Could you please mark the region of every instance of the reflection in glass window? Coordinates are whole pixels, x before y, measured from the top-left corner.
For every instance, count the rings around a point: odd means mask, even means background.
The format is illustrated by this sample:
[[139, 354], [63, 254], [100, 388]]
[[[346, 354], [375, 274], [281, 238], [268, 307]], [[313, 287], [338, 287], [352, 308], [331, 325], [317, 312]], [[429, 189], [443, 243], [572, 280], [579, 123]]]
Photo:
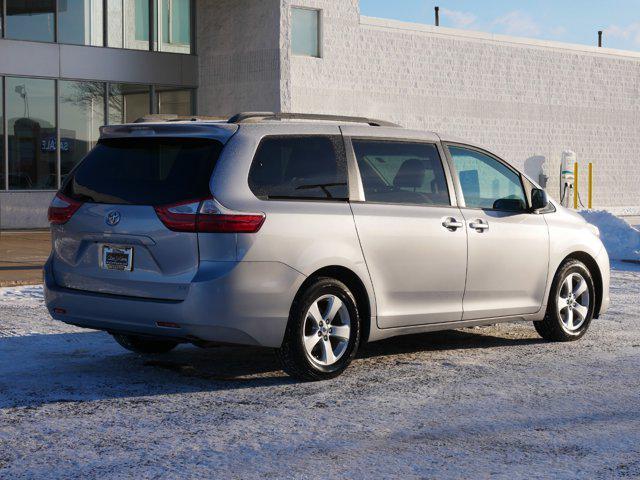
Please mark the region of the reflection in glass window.
[[158, 101], [158, 114], [175, 114], [179, 116], [189, 116], [194, 114], [192, 102], [192, 90], [186, 89], [181, 90], [162, 87], [158, 87], [156, 90]]
[[[3, 105], [0, 101], [0, 190], [6, 189], [5, 159], [4, 156], [4, 118]], [[3, 79], [4, 78], [0, 77], [0, 98], [3, 91]], [[1, 7], [1, 0], [0, 5]]]
[[299, 55], [315, 57], [320, 57], [320, 11], [303, 8], [292, 8], [292, 50], [294, 55]]
[[107, 34], [109, 47], [134, 49], [139, 50], [149, 50], [149, 4], [148, 0], [108, 0], [107, 7], [108, 30]]
[[25, 40], [48, 42], [55, 42], [55, 0], [6, 0], [6, 38]]
[[190, 0], [157, 0], [156, 8], [157, 16], [157, 28], [161, 42], [158, 50], [180, 53], [190, 53], [191, 49], [191, 23]]
[[70, 44], [99, 46], [103, 45], [103, 0], [59, 0], [58, 5], [58, 18], [59, 42]]
[[365, 140], [352, 140], [362, 180], [366, 201], [396, 204], [439, 205], [450, 205], [448, 189], [444, 169], [435, 144]]
[[526, 199], [519, 175], [497, 160], [480, 152], [460, 147], [450, 146], [449, 150], [458, 174], [466, 206], [470, 208], [497, 209], [497, 210], [520, 211], [526, 209]]
[[136, 41], [149, 41], [149, 0], [134, 0], [134, 37]]
[[340, 137], [310, 136], [286, 136], [282, 137], [267, 137], [262, 140], [254, 158], [249, 175], [249, 185], [253, 193], [260, 199], [318, 199], [341, 200], [348, 199], [347, 169], [344, 154], [344, 146]]
[[147, 85], [123, 84], [109, 84], [109, 124], [117, 124], [130, 123], [146, 115], [150, 115], [150, 87]]
[[80, 160], [94, 147], [99, 137], [99, 127], [105, 124], [105, 107], [104, 103], [105, 87], [104, 83], [92, 82], [59, 81], [60, 148], [61, 162], [61, 175], [63, 179]]
[[9, 162], [9, 189], [57, 189], [56, 158], [55, 90], [55, 82], [51, 80], [16, 78], [7, 78], [6, 82], [6, 113], [8, 122]]

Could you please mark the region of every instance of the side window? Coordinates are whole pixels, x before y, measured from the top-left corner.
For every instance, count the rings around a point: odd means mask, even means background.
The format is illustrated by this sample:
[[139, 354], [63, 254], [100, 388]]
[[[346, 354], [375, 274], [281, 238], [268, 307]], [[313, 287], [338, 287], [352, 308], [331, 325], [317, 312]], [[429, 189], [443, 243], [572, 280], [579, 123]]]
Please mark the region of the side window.
[[352, 140], [362, 180], [366, 201], [399, 204], [434, 205], [450, 206], [450, 199], [442, 161], [434, 144], [391, 141], [363, 140]]
[[253, 193], [260, 199], [315, 199], [348, 200], [347, 168], [342, 140], [340, 136], [280, 136], [264, 138], [258, 148], [249, 175], [249, 185]]
[[494, 158], [479, 152], [461, 147], [450, 146], [448, 147], [458, 174], [466, 206], [472, 208], [477, 208], [516, 211], [526, 210], [526, 198], [520, 178], [518, 174]]

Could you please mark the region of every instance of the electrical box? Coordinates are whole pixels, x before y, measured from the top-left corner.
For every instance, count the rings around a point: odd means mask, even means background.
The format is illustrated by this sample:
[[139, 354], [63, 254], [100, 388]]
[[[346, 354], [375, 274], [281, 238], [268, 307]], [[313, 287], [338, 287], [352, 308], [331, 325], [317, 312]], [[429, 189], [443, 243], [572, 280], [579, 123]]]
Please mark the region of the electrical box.
[[577, 156], [576, 153], [570, 150], [565, 150], [562, 155], [560, 178], [560, 194], [561, 204], [566, 207], [571, 207], [573, 204], [573, 196], [575, 195], [574, 186], [575, 182], [574, 173], [574, 166], [577, 160]]

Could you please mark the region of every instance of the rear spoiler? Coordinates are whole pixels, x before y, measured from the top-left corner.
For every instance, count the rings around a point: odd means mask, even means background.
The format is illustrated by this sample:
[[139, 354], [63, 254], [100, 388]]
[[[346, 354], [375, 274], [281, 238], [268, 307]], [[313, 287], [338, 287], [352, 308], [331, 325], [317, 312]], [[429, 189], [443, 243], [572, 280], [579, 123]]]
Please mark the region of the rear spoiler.
[[177, 137], [208, 138], [217, 140], [225, 143], [235, 134], [239, 127], [232, 124], [212, 122], [208, 123], [200, 122], [189, 122], [187, 123], [147, 123], [116, 125], [104, 126], [100, 127], [100, 139], [139, 137]]

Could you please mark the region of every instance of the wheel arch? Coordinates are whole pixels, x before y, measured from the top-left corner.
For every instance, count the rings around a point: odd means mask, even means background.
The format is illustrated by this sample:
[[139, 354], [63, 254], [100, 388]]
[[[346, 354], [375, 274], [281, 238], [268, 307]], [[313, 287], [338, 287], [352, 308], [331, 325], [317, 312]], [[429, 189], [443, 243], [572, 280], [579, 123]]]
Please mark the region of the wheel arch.
[[603, 281], [599, 266], [595, 259], [589, 254], [583, 251], [575, 251], [566, 256], [557, 267], [554, 273], [554, 278], [558, 271], [565, 262], [569, 260], [577, 260], [583, 263], [587, 268], [591, 274], [594, 283], [594, 287], [596, 291], [596, 295], [593, 318], [598, 318], [599, 316], [603, 298]]
[[373, 309], [372, 300], [362, 279], [352, 270], [346, 267], [337, 265], [333, 265], [320, 268], [312, 273], [308, 277], [303, 283], [296, 294], [296, 298], [311, 282], [320, 277], [328, 277], [333, 278], [345, 284], [354, 295], [361, 318], [362, 322], [361, 343], [365, 343], [369, 337], [371, 329], [371, 317]]

